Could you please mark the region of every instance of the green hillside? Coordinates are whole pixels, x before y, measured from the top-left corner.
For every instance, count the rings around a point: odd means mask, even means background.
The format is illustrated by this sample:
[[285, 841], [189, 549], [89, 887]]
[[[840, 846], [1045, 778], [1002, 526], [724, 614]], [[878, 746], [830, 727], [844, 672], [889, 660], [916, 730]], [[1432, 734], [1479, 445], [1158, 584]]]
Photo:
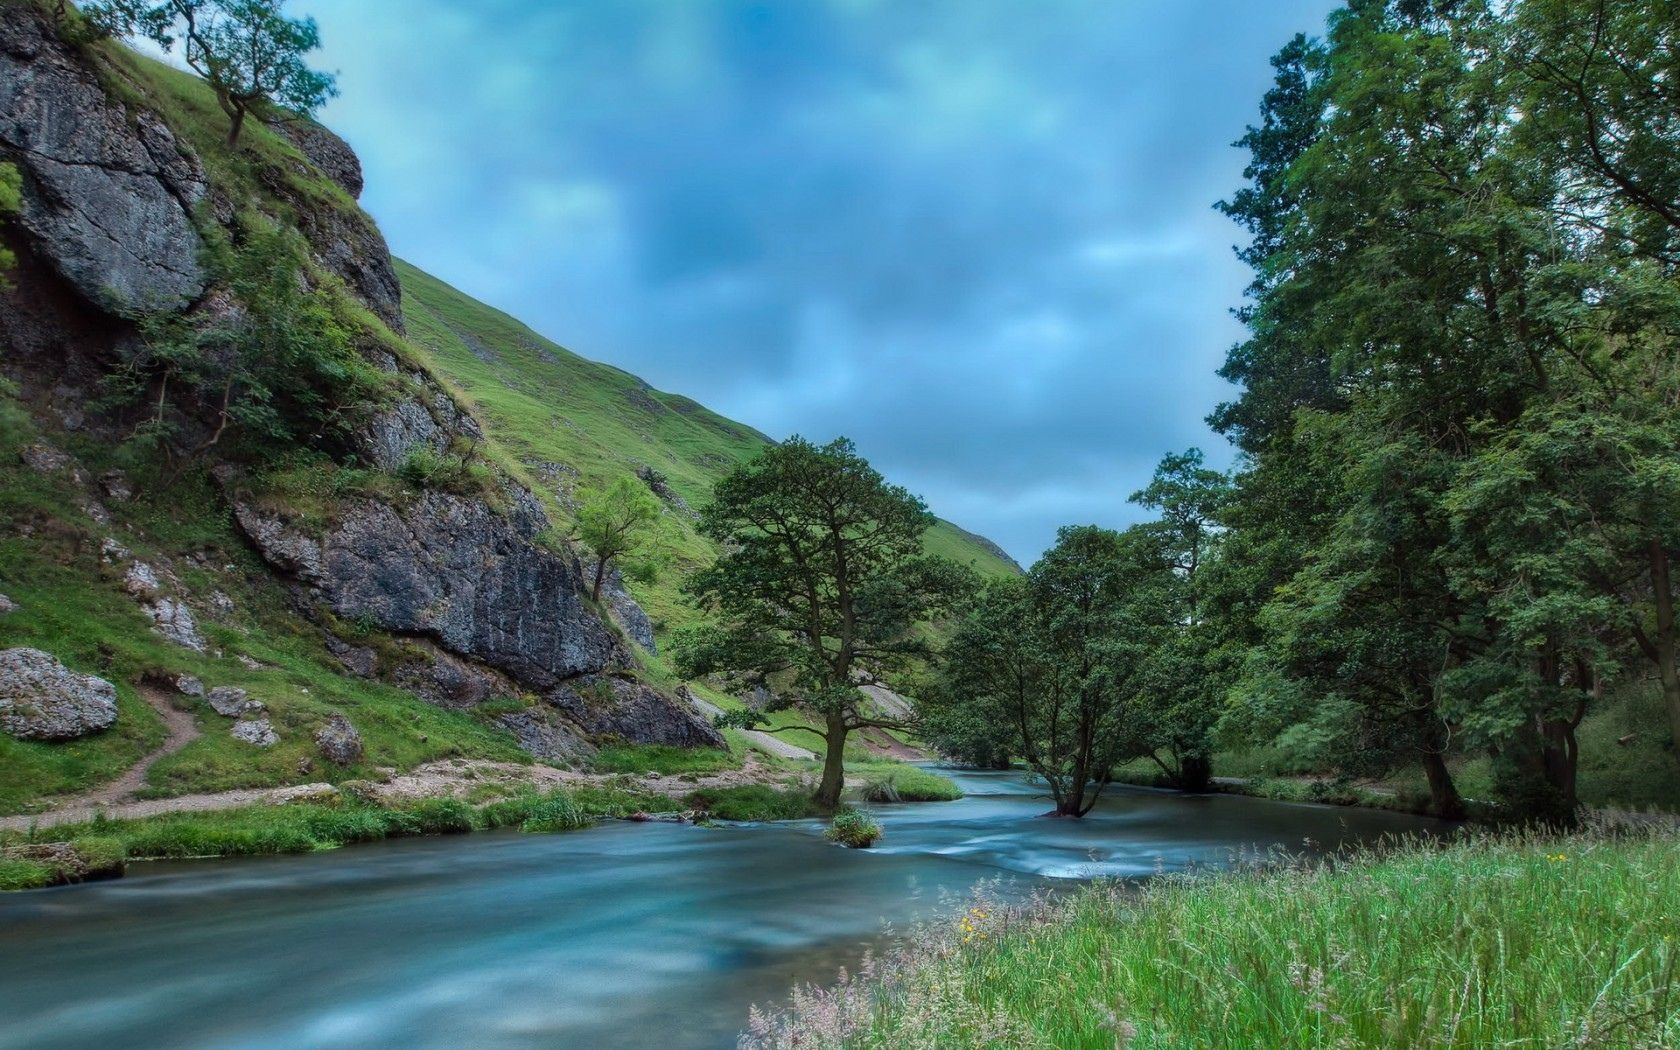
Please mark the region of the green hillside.
[[[416, 268], [398, 260], [409, 341], [428, 366], [474, 403], [476, 414], [500, 449], [522, 463], [534, 487], [548, 500], [563, 528], [570, 519], [573, 493], [647, 466], [665, 476], [671, 489], [691, 508], [702, 506], [716, 480], [771, 440], [756, 430], [716, 414], [688, 398], [658, 391], [625, 371], [578, 356], [502, 312], [482, 304]], [[695, 613], [682, 605], [677, 587], [685, 572], [710, 558], [710, 543], [694, 531], [692, 518], [676, 506], [668, 516], [668, 538], [674, 565], [653, 586], [631, 586], [659, 630], [684, 623]], [[928, 537], [928, 549], [991, 575], [1017, 572], [1018, 568], [984, 540], [943, 520]]]

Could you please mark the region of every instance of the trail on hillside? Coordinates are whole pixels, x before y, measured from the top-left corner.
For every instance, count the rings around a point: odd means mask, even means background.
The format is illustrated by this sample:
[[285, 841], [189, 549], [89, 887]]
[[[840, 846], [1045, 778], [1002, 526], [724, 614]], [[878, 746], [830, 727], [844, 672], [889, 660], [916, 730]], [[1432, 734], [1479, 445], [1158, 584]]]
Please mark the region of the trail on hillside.
[[[33, 825], [44, 826], [90, 820], [101, 811], [114, 816], [121, 810], [147, 806], [153, 803], [134, 801], [134, 796], [145, 784], [148, 773], [157, 762], [180, 751], [203, 734], [192, 714], [175, 708], [163, 691], [142, 684], [137, 690], [140, 696], [161, 718], [166, 728], [166, 737], [159, 746], [142, 757], [117, 778], [103, 785], [63, 799], [47, 813], [0, 818], [0, 829], [23, 830]], [[140, 813], [122, 815], [146, 815]]]
[[[788, 759], [813, 759], [817, 757], [814, 752], [778, 738], [770, 733], [757, 730], [747, 730], [743, 733], [748, 739], [771, 755]], [[722, 708], [690, 692], [689, 698], [693, 707], [699, 712], [707, 717], [716, 718], [724, 713]]]

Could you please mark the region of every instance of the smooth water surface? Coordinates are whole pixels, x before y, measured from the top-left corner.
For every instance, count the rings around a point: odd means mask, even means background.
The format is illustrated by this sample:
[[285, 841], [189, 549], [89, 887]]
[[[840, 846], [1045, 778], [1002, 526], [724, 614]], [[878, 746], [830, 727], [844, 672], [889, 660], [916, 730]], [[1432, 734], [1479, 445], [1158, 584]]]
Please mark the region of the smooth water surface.
[[1276, 847], [1321, 849], [1391, 834], [1439, 830], [1441, 823], [1382, 812], [1117, 788], [1083, 821], [1043, 819], [1048, 800], [1023, 774], [955, 773], [969, 796], [960, 802], [876, 807], [886, 834], [879, 849], [857, 853], [827, 844], [817, 822], [715, 828], [618, 822], [564, 835], [493, 834], [390, 841], [306, 856], [133, 865], [123, 881], [0, 896], [0, 1048], [656, 1047], [662, 1050], [731, 1046], [751, 1003], [777, 1001], [795, 981], [826, 981], [883, 936], [883, 928], [937, 916], [981, 881], [1002, 877], [1004, 894], [1070, 878], [1135, 875], [1226, 863], [1235, 853]]

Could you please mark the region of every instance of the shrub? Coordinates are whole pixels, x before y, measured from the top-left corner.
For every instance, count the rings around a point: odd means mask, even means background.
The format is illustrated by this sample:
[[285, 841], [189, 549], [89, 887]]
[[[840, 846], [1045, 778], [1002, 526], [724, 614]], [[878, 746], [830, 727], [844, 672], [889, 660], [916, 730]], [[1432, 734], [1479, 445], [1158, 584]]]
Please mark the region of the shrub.
[[835, 815], [825, 834], [828, 839], [854, 849], [866, 849], [872, 847], [883, 834], [882, 828], [865, 812], [853, 809], [845, 809]]

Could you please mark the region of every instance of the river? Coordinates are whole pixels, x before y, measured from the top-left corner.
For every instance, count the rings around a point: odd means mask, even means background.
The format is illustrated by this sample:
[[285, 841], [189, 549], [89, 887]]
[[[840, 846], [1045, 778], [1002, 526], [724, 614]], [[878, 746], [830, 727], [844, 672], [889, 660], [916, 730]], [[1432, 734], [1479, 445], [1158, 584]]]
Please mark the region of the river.
[[1391, 813], [1117, 788], [1083, 821], [1042, 819], [1047, 802], [1033, 782], [1019, 773], [954, 773], [969, 796], [958, 802], [875, 807], [887, 834], [875, 851], [849, 851], [824, 842], [818, 822], [713, 828], [616, 822], [563, 835], [486, 834], [391, 841], [302, 856], [132, 865], [127, 879], [0, 896], [0, 1048], [234, 1047], [252, 1050], [361, 1047], [584, 1048], [651, 1047], [667, 1050], [731, 1046], [751, 1003], [775, 1001], [797, 980], [825, 981], [895, 926], [938, 915], [983, 880], [1002, 878], [1005, 894], [1084, 877], [1142, 875], [1226, 863], [1242, 850], [1323, 848], [1389, 834], [1436, 831], [1445, 824]]

